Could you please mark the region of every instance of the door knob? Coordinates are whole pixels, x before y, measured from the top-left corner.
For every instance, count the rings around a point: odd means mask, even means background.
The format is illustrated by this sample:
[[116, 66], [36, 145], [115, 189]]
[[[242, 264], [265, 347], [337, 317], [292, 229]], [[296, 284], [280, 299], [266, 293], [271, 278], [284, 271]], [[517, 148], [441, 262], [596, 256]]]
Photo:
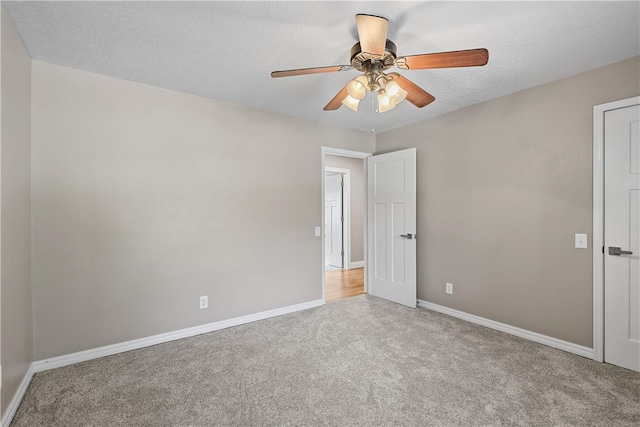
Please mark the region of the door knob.
[[409, 233], [407, 234], [403, 234], [399, 236], [410, 240], [418, 237], [417, 236], [417, 235]]
[[618, 256], [623, 255], [632, 255], [633, 253], [634, 252], [621, 250], [621, 248], [619, 247], [609, 247], [609, 255], [614, 255]]

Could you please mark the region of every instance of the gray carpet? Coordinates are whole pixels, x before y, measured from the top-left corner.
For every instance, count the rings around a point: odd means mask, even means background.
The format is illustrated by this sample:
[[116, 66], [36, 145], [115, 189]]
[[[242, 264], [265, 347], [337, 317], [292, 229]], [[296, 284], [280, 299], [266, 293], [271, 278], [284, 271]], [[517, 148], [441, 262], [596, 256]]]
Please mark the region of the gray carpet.
[[366, 295], [313, 309], [36, 374], [14, 418], [12, 426], [152, 426], [269, 425], [322, 426], [326, 425], [441, 426], [516, 425], [535, 426], [640, 425], [640, 374], [613, 366], [596, 362], [424, 309], [410, 309]]

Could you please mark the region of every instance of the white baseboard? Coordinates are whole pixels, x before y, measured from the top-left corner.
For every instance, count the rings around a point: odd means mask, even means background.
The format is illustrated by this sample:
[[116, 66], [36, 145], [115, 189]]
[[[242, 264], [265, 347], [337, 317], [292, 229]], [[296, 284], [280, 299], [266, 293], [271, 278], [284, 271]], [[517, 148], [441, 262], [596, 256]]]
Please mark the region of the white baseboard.
[[509, 325], [440, 305], [421, 300], [418, 300], [418, 305], [422, 307], [448, 315], [493, 329], [535, 342], [565, 351], [587, 358], [593, 359], [593, 349], [541, 334]]
[[361, 268], [365, 266], [365, 261], [363, 260], [364, 261], [351, 262], [349, 263], [348, 268], [348, 269], [352, 269]]
[[8, 406], [6, 411], [3, 415], [1, 422], [1, 427], [9, 427], [10, 424], [18, 408], [35, 372], [33, 363], [31, 363], [20, 384]]
[[134, 340], [83, 351], [34, 362], [33, 366], [35, 372], [39, 372], [86, 361], [98, 358], [146, 347], [219, 330], [252, 322], [295, 312], [317, 307], [324, 304], [322, 299], [312, 301], [230, 319], [193, 327]]

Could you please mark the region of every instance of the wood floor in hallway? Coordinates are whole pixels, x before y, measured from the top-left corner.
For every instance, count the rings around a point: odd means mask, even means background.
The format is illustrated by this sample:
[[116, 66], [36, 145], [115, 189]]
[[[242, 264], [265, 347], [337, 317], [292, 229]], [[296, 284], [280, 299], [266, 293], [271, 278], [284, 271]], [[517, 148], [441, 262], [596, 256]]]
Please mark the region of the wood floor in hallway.
[[325, 272], [325, 282], [326, 302], [331, 302], [353, 297], [364, 294], [364, 267], [348, 270], [334, 270]]

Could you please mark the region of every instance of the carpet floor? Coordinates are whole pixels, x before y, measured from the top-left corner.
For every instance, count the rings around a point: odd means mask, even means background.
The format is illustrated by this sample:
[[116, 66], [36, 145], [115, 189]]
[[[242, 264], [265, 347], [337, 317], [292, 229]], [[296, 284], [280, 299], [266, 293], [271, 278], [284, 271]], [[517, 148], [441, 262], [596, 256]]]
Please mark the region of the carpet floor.
[[467, 426], [496, 425], [549, 426], [640, 426], [640, 373], [600, 363], [424, 309], [411, 309], [366, 295], [312, 309], [35, 374], [10, 426], [253, 426], [257, 425], [334, 426]]

